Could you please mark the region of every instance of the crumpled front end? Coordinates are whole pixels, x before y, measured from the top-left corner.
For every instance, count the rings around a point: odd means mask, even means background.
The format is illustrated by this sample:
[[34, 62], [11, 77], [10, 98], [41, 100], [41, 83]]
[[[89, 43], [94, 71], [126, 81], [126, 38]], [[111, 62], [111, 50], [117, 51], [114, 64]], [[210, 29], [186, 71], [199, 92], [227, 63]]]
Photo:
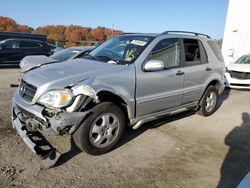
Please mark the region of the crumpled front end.
[[61, 110], [49, 109], [40, 105], [36, 104], [32, 105], [27, 102], [20, 97], [20, 92], [16, 92], [13, 98], [12, 104], [11, 115], [13, 128], [15, 128], [22, 139], [25, 143], [32, 151], [43, 159], [48, 160], [47, 166], [52, 167], [58, 159], [60, 154], [46, 139], [43, 135], [55, 135], [72, 134], [82, 122], [88, 113], [89, 112], [69, 112]]

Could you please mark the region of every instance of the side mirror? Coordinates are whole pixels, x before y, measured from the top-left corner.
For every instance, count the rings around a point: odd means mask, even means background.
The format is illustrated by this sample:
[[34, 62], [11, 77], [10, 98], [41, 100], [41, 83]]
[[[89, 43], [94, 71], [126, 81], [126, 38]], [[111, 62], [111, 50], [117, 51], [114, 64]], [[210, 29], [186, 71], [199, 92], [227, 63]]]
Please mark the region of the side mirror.
[[144, 66], [144, 71], [148, 72], [161, 71], [164, 69], [164, 63], [160, 60], [150, 60], [146, 62]]

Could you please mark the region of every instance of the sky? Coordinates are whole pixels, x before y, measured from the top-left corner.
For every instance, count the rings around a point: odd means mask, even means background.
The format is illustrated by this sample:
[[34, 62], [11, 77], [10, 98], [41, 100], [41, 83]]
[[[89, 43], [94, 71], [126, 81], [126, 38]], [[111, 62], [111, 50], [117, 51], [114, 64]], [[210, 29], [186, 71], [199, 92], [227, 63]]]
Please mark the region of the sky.
[[228, 4], [228, 0], [158, 0], [101, 0], [0, 0], [0, 16], [6, 16], [15, 19], [17, 23], [28, 25], [34, 28], [47, 25], [72, 25], [70, 24], [89, 27], [93, 27], [101, 26], [111, 28], [114, 26], [114, 28], [126, 32], [160, 33], [169, 30], [178, 30], [193, 31], [207, 34], [216, 39], [219, 39], [223, 37]]

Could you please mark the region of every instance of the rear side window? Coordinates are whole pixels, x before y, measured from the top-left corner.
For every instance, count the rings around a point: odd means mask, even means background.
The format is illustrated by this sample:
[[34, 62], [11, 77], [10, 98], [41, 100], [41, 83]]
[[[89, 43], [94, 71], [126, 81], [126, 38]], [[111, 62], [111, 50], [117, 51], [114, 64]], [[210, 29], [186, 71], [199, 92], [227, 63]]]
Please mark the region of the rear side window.
[[185, 56], [185, 61], [187, 65], [192, 64], [200, 64], [201, 62], [200, 56], [200, 52], [198, 40], [192, 39], [183, 39], [184, 44]]
[[159, 42], [154, 48], [151, 53], [151, 55], [150, 59], [157, 60], [161, 60], [164, 64], [165, 68], [176, 67], [180, 65], [180, 43], [178, 38], [167, 38], [169, 39], [164, 39]]
[[39, 47], [42, 45], [40, 43], [36, 42], [25, 41], [21, 41], [20, 46], [20, 47], [25, 48]]
[[208, 41], [208, 43], [215, 55], [219, 61], [223, 62], [224, 60], [220, 49], [219, 48], [219, 47], [216, 41]]
[[184, 49], [185, 55], [184, 53], [185, 61], [185, 65], [189, 66], [190, 65], [196, 65], [203, 64], [208, 62], [208, 59], [207, 54], [201, 41], [194, 39], [183, 39]]

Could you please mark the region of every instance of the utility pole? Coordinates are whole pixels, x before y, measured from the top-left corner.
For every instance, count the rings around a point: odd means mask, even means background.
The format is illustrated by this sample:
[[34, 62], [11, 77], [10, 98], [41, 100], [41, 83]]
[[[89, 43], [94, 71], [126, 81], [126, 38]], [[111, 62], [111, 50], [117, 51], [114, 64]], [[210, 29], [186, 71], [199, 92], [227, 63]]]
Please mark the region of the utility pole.
[[114, 36], [114, 24], [112, 24], [112, 36]]

